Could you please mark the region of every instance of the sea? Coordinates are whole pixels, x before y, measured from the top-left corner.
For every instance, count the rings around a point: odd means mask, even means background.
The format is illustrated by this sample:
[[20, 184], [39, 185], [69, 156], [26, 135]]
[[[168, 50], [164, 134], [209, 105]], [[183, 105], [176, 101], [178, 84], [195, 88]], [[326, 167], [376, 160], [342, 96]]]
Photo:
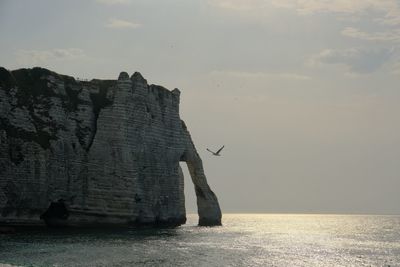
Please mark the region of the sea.
[[223, 227], [197, 227], [197, 215], [188, 215], [187, 224], [177, 228], [164, 229], [76, 230], [55, 231], [51, 230], [37, 230], [0, 235], [0, 266], [197, 266], [348, 266], [400, 266], [400, 216], [356, 215], [307, 215], [285, 214], [223, 214]]

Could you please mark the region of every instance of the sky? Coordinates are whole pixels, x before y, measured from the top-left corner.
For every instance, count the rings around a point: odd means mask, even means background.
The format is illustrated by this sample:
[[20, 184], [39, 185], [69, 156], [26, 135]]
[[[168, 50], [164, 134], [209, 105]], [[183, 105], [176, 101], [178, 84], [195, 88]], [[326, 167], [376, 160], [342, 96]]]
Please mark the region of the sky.
[[[400, 0], [150, 0], [40, 0], [34, 1], [12, 0], [0, 0], [0, 65], [9, 69], [38, 66], [45, 67], [60, 73], [87, 79], [97, 78], [116, 79], [121, 71], [133, 72], [138, 71], [151, 83], [181, 90], [181, 116], [188, 126], [204, 165], [210, 186], [217, 195], [223, 212], [400, 214]], [[185, 173], [187, 212], [196, 212], [196, 206], [193, 187], [185, 165]], [[221, 157], [214, 157], [206, 151], [207, 147], [215, 150], [225, 144]]]

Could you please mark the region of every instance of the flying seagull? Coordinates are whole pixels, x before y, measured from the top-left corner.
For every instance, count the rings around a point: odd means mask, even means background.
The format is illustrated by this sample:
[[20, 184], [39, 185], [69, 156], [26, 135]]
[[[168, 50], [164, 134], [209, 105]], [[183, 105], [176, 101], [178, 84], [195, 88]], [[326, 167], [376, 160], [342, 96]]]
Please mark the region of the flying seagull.
[[211, 152], [214, 156], [221, 156], [220, 153], [224, 147], [223, 145], [217, 152], [214, 152], [207, 148], [207, 151]]

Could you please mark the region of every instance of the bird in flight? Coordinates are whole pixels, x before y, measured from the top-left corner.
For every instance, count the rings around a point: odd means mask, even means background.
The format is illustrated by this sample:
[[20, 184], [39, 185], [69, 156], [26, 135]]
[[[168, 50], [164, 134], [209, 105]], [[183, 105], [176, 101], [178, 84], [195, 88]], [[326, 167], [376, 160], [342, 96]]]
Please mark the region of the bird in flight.
[[214, 152], [207, 148], [207, 151], [211, 152], [214, 156], [221, 156], [220, 153], [224, 147], [223, 145], [217, 152]]

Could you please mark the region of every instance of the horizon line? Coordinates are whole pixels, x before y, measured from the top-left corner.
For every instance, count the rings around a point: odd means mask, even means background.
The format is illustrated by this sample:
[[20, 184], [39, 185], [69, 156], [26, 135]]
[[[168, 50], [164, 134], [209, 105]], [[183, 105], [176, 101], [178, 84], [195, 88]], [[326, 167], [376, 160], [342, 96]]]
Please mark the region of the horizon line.
[[[400, 216], [400, 214], [393, 214], [385, 213], [387, 214], [369, 213], [311, 213], [313, 212], [308, 213], [304, 212], [304, 213], [293, 212], [295, 213], [287, 212], [224, 212], [221, 214], [232, 215], [242, 215], [240, 214], [247, 215], [317, 215], [346, 216]], [[198, 215], [197, 212], [189, 212], [185, 215]]]

